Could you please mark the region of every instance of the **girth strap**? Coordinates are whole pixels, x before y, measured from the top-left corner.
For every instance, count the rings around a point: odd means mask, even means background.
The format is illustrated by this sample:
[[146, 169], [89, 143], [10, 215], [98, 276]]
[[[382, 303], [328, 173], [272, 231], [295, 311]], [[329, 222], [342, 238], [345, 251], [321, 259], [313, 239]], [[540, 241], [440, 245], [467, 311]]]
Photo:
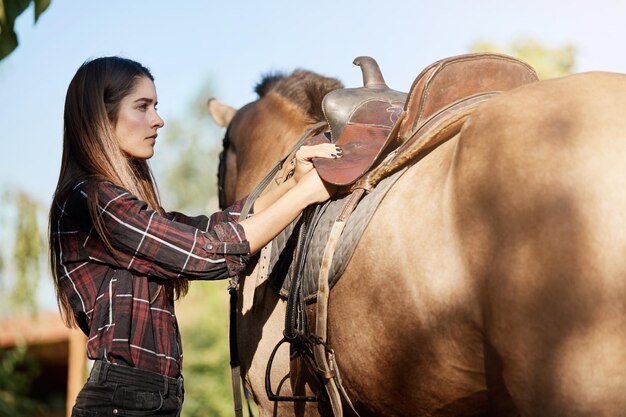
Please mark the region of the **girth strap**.
[[[347, 219], [354, 209], [364, 194], [364, 190], [362, 189], [352, 193], [341, 214], [336, 220], [330, 233], [329, 239], [324, 250], [318, 283], [318, 289], [316, 309], [316, 334], [323, 343], [327, 340], [328, 300], [330, 291], [328, 277], [337, 244], [345, 226]], [[327, 349], [325, 345], [321, 343], [313, 346], [313, 351], [319, 374], [322, 376], [331, 404], [334, 416], [339, 417], [343, 416], [343, 412], [339, 387], [343, 390], [342, 385], [337, 383], [337, 368], [334, 362], [334, 352], [330, 351], [328, 355], [332, 357], [332, 367], [327, 358], [326, 353]], [[347, 401], [358, 416], [347, 395], [344, 395]]]

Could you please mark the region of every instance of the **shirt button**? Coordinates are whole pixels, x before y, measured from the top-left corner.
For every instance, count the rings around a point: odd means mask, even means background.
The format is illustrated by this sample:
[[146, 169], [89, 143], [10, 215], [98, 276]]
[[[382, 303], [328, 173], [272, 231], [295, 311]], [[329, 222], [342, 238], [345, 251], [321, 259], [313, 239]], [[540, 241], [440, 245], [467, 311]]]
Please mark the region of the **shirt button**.
[[206, 250], [211, 250], [213, 249], [213, 245], [211, 244], [206, 244], [205, 247]]

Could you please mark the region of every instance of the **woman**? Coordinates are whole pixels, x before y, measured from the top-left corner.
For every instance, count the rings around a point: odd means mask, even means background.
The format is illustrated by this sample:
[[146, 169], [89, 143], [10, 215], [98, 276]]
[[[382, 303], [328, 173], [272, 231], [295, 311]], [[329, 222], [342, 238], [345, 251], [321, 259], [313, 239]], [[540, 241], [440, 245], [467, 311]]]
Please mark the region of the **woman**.
[[187, 292], [189, 279], [223, 279], [237, 275], [246, 265], [250, 256], [258, 251], [299, 215], [308, 205], [328, 199], [332, 191], [321, 181], [311, 163], [313, 157], [333, 158], [341, 156], [341, 150], [329, 144], [301, 148], [296, 154], [296, 170], [289, 180], [255, 202], [253, 215], [245, 219], [237, 218], [244, 201], [211, 216], [188, 217], [179, 213], [167, 213], [160, 207], [157, 189], [147, 162], [153, 154], [158, 130], [164, 123], [157, 113], [157, 97], [152, 74], [139, 63], [119, 57], [105, 57], [86, 62], [79, 69], [69, 85], [64, 111], [64, 142], [61, 169], [50, 212], [49, 234], [51, 263], [61, 312], [67, 325], [80, 327], [87, 336], [87, 356], [95, 361], [89, 379], [79, 394], [72, 416], [131, 415], [179, 415], [183, 399], [181, 343], [174, 308], [174, 300]]

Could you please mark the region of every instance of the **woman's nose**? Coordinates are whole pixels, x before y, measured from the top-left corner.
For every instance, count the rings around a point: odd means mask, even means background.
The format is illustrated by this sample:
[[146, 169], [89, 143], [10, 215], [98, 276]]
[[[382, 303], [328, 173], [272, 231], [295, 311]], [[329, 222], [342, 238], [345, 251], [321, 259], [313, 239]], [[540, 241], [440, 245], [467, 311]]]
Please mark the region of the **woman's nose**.
[[164, 121], [155, 110], [154, 115], [153, 126], [157, 128], [162, 128], [164, 125]]

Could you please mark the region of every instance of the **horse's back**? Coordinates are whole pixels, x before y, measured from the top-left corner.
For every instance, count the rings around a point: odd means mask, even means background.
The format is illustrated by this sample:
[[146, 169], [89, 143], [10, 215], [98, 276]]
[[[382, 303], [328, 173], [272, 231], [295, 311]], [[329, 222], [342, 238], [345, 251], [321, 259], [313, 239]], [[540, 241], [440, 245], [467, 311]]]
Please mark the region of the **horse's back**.
[[350, 369], [342, 374], [353, 401], [379, 406], [366, 415], [398, 415], [473, 416], [488, 411], [487, 392], [476, 293], [473, 283], [465, 278], [451, 216], [446, 214], [450, 202], [447, 193], [447, 168], [451, 165], [457, 137], [441, 146], [401, 176], [390, 190], [365, 231], [345, 272], [331, 292], [329, 311], [330, 341], [336, 351], [340, 369]]
[[[626, 226], [625, 206], [626, 158], [626, 77], [617, 74], [591, 73], [536, 83], [505, 93], [478, 108], [460, 134], [429, 153], [402, 176], [387, 195], [364, 234], [345, 273], [331, 294], [330, 317], [345, 317], [330, 324], [331, 342], [336, 347], [340, 368], [351, 369], [344, 377], [355, 400], [365, 402], [360, 393], [367, 393], [371, 403], [384, 405], [386, 413], [437, 415], [475, 415], [482, 412], [498, 415], [618, 415], [625, 408], [626, 366], [623, 360], [626, 353], [626, 244], [623, 232]], [[406, 398], [404, 406], [384, 398], [394, 398], [399, 389]], [[344, 319], [355, 311], [372, 311], [369, 315], [351, 318], [348, 326]], [[397, 383], [380, 385], [381, 379]]]
[[626, 216], [622, 213], [626, 203], [626, 118], [626, 75], [606, 73], [586, 73], [529, 85], [490, 101], [473, 116], [462, 132], [451, 171], [454, 197], [454, 209], [468, 273], [482, 285], [484, 333], [503, 365], [503, 379], [522, 415], [578, 415], [615, 416], [626, 410], [626, 278]]
[[[503, 94], [478, 108], [460, 134], [440, 145], [407, 170], [387, 194], [361, 238], [347, 268], [329, 296], [329, 342], [337, 356], [345, 387], [362, 415], [497, 416], [617, 416], [626, 409], [626, 271], [624, 227], [626, 173], [623, 162], [626, 157], [626, 78], [617, 74], [593, 73], [539, 82]], [[281, 336], [284, 305], [275, 294], [263, 297], [263, 289], [249, 290], [244, 279], [244, 293], [264, 301], [240, 316], [240, 337], [248, 342], [240, 349], [251, 386], [261, 388], [268, 355]], [[315, 407], [270, 402], [259, 389], [263, 414], [315, 412]], [[250, 155], [237, 157], [237, 162], [249, 160], [270, 144], [243, 144], [250, 136], [232, 129], [241, 153], [245, 148]], [[289, 368], [289, 355], [285, 354], [275, 375]], [[280, 375], [271, 386], [287, 385]]]

